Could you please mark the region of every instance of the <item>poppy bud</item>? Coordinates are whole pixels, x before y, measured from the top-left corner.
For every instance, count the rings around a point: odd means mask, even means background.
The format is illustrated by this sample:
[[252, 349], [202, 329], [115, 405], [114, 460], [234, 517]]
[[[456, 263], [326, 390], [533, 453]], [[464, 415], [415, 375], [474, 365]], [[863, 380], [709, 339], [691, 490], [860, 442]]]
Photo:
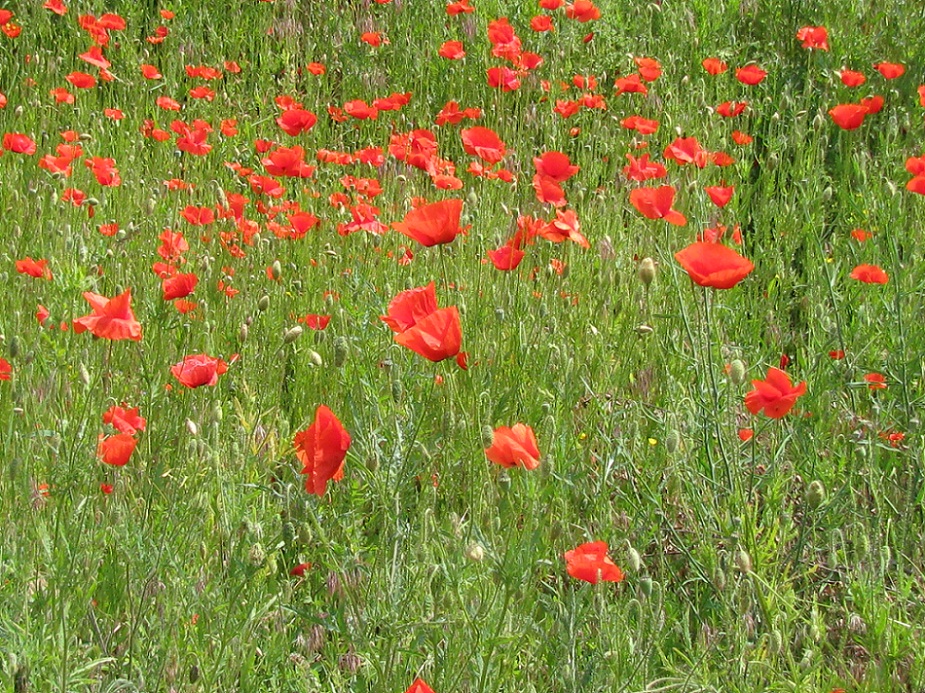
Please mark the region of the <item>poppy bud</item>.
[[281, 264], [279, 260], [275, 260], [272, 264], [270, 269], [271, 277], [274, 281], [279, 280], [281, 276], [282, 268]]
[[466, 199], [467, 203], [470, 207], [475, 207], [478, 203], [478, 195], [474, 190], [470, 190], [468, 194]]
[[804, 654], [799, 664], [800, 668], [804, 671], [809, 671], [813, 666], [814, 653], [812, 649], [807, 649]]
[[640, 572], [644, 567], [642, 559], [639, 553], [635, 548], [628, 544], [627, 550], [626, 563], [627, 567], [633, 572]]
[[16, 117], [21, 117], [24, 113], [24, 107], [21, 105], [17, 105], [13, 112]]
[[654, 260], [650, 257], [646, 257], [639, 263], [638, 270], [638, 276], [647, 289], [654, 279], [656, 272], [656, 266]]
[[495, 316], [498, 322], [504, 322], [505, 318], [505, 311], [502, 307], [495, 308]]
[[194, 438], [198, 436], [198, 426], [195, 422], [190, 419], [186, 419], [186, 427], [191, 436]]
[[669, 455], [673, 455], [677, 451], [680, 446], [681, 438], [679, 431], [675, 429], [671, 429], [667, 433], [664, 441], [666, 450]]
[[284, 335], [283, 340], [284, 344], [290, 344], [296, 341], [303, 333], [303, 329], [300, 325], [296, 325], [287, 330]]
[[366, 462], [366, 468], [371, 472], [375, 473], [378, 469], [380, 464], [378, 455], [372, 454], [367, 457]]
[[744, 548], [740, 547], [736, 552], [734, 558], [734, 562], [737, 569], [741, 572], [746, 574], [751, 572], [753, 567], [751, 557]]
[[298, 528], [298, 539], [301, 545], [307, 545], [311, 543], [313, 539], [313, 531], [309, 523], [303, 523]]
[[9, 339], [8, 351], [11, 359], [15, 359], [19, 356], [20, 352], [20, 347], [18, 338], [14, 335]]
[[[313, 350], [309, 350], [308, 354], [309, 358], [309, 365], [319, 367], [323, 366], [323, 360], [320, 354]], [[301, 330], [301, 327], [298, 328]]]
[[91, 380], [90, 374], [85, 364], [81, 363], [79, 366], [79, 376], [81, 381], [85, 387], [89, 387]]
[[813, 130], [817, 132], [822, 129], [825, 125], [826, 121], [824, 114], [820, 112], [815, 116], [813, 120], [812, 125]]
[[731, 381], [734, 385], [738, 386], [744, 383], [746, 375], [746, 371], [745, 364], [739, 359], [734, 359], [730, 364], [729, 376]]
[[58, 196], [57, 191], [53, 190], [50, 196], [51, 202], [53, 206], [57, 204], [59, 200]]
[[639, 583], [640, 589], [642, 593], [646, 598], [651, 597], [654, 587], [654, 582], [650, 576], [646, 576], [641, 579]]
[[145, 211], [148, 216], [152, 215], [155, 209], [156, 201], [154, 197], [149, 197], [145, 203]]
[[654, 328], [646, 324], [641, 324], [635, 328], [636, 333], [640, 336], [647, 336], [654, 333]]
[[333, 361], [335, 367], [339, 368], [343, 367], [347, 359], [348, 353], [348, 343], [346, 337], [341, 335], [334, 339], [333, 348], [334, 352]]
[[403, 385], [401, 381], [395, 378], [391, 383], [391, 396], [394, 403], [399, 404], [402, 402], [403, 396]]
[[223, 409], [220, 403], [216, 402], [212, 410], [211, 415], [211, 419], [212, 423], [219, 424], [223, 419]]
[[833, 190], [831, 186], [827, 186], [823, 191], [822, 196], [823, 200], [826, 202], [830, 201], [833, 195]]
[[809, 508], [815, 510], [825, 500], [825, 488], [821, 481], [815, 479], [809, 486], [806, 495], [807, 504]]
[[294, 524], [290, 522], [284, 522], [282, 526], [282, 538], [284, 543], [287, 548], [293, 548], [297, 537]]
[[486, 425], [481, 428], [481, 442], [483, 448], [489, 448], [493, 445], [494, 441], [494, 430], [490, 425]]
[[714, 572], [712, 577], [712, 581], [715, 589], [719, 592], [724, 591], [726, 586], [726, 577], [725, 573], [721, 568], [717, 568]]
[[511, 477], [506, 471], [502, 471], [498, 477], [498, 484], [499, 490], [503, 493], [509, 492], [511, 485]]
[[484, 556], [484, 548], [478, 543], [473, 543], [468, 546], [466, 550], [466, 558], [475, 562], [479, 562], [483, 560]]
[[247, 341], [249, 330], [247, 323], [243, 323], [240, 327], [238, 336], [239, 342], [243, 344]]
[[258, 300], [257, 305], [257, 311], [263, 312], [268, 309], [270, 304], [270, 300], [269, 296], [265, 294]]

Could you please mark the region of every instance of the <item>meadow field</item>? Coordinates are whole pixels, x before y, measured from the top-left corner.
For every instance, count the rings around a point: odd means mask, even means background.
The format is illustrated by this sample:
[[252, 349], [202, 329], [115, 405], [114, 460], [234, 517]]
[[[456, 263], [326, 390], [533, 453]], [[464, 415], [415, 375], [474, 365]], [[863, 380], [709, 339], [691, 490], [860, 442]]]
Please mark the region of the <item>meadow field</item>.
[[0, 689], [5, 691], [543, 693], [831, 693], [925, 691], [925, 477], [922, 421], [925, 379], [925, 9], [903, 0], [340, 0], [141, 0], [0, 0], [0, 607]]

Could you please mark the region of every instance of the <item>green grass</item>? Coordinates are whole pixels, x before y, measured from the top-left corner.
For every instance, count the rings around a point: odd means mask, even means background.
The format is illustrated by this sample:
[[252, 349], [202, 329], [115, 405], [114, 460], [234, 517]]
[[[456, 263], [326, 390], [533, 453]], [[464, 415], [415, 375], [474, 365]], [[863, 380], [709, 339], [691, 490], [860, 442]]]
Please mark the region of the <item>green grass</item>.
[[[448, 17], [441, 1], [176, 3], [165, 43], [150, 45], [160, 3], [100, 5], [73, 0], [64, 18], [33, 5], [9, 6], [24, 31], [14, 40], [0, 34], [0, 133], [25, 132], [37, 142], [37, 154], [0, 156], [0, 277], [6, 294], [0, 333], [13, 378], [0, 384], [0, 653], [0, 687], [12, 691], [404, 691], [419, 675], [436, 691], [916, 691], [925, 688], [923, 510], [924, 199], [906, 190], [906, 157], [923, 155], [924, 16], [904, 2], [604, 2], [600, 21], [579, 25], [555, 10], [556, 31], [537, 35], [528, 28], [537, 4], [474, 0], [475, 14]], [[283, 179], [286, 197], [323, 219], [303, 240], [278, 240], [254, 208], [255, 195], [225, 161], [262, 171], [255, 138], [317, 150], [387, 149], [383, 167], [321, 165], [311, 180]], [[444, 247], [422, 248], [398, 233], [337, 235], [349, 215], [327, 204], [344, 175], [379, 178], [381, 221], [401, 221], [412, 197], [462, 197], [469, 234]], [[554, 217], [534, 196], [532, 158], [549, 149], [565, 152], [582, 170], [562, 185], [592, 248], [537, 240], [518, 269], [504, 274], [483, 260], [513, 234], [518, 214]], [[459, 306], [469, 370], [430, 362], [396, 344], [380, 317], [398, 291], [436, 281], [439, 306]], [[736, 158], [730, 168], [666, 165], [678, 208], [690, 221], [683, 229], [643, 217], [630, 204], [624, 157], [644, 138], [654, 161], [678, 134]], [[728, 292], [696, 287], [672, 257], [705, 227], [738, 224], [755, 272]], [[330, 407], [353, 437], [342, 479], [321, 498], [306, 493], [292, 444], [322, 403]], [[503, 138], [516, 185], [472, 177], [457, 126], [433, 126], [434, 115], [450, 100], [485, 111], [479, 122]], [[39, 326], [33, 314], [42, 303], [56, 326], [88, 313], [85, 290], [113, 297], [129, 286], [144, 337], [136, 344]], [[76, 92], [76, 105], [57, 105], [49, 94], [73, 70], [97, 72], [77, 58], [91, 43], [76, 17], [109, 10], [128, 23], [105, 50], [116, 81]], [[524, 46], [546, 60], [514, 93], [489, 89], [487, 22], [508, 15]], [[194, 229], [179, 214], [184, 207], [223, 204], [223, 191], [245, 193], [262, 238], [236, 259], [217, 240], [232, 221]], [[152, 267], [164, 228], [183, 231], [190, 245], [182, 272], [197, 272], [196, 311], [183, 316], [164, 300]], [[437, 191], [427, 175], [388, 156], [389, 137], [417, 128], [430, 128], [464, 184], [460, 191]], [[742, 397], [785, 353], [807, 392], [783, 420], [748, 414]], [[148, 420], [126, 467], [105, 467], [95, 455], [103, 411], [124, 401]], [[543, 457], [538, 470], [503, 469], [485, 459], [486, 430], [521, 422], [534, 428]], [[84, 157], [114, 157], [123, 185], [102, 188], [78, 158], [66, 180], [37, 167], [65, 129], [81, 133]], [[593, 586], [568, 577], [562, 553], [593, 539], [606, 541], [627, 579]], [[197, 158], [140, 136], [145, 118], [166, 129], [174, 118], [212, 123], [211, 153]], [[234, 361], [217, 386], [186, 390], [173, 379], [169, 366], [202, 352]], [[582, 94], [559, 87], [577, 74], [596, 75], [608, 107], [560, 119], [554, 101]], [[333, 122], [326, 108], [411, 91], [411, 104], [372, 121]], [[655, 56], [665, 69], [648, 94], [613, 95], [613, 80], [636, 70], [631, 56]], [[853, 132], [839, 130], [826, 111], [874, 93], [885, 97], [885, 108]], [[243, 70], [212, 83], [214, 102], [191, 100], [184, 65], [221, 65], [236, 60]], [[279, 95], [291, 95], [319, 116], [315, 128], [293, 139], [275, 125]], [[770, 72], [758, 87], [705, 73], [699, 62], [714, 55], [736, 67], [754, 61]], [[807, 53], [794, 36], [804, 25], [828, 26], [832, 51]], [[285, 344], [285, 333], [306, 313], [331, 314], [330, 326]], [[13, 262], [27, 256], [49, 259], [53, 282], [18, 275]], [[847, 275], [861, 263], [880, 265], [891, 279], [883, 286], [861, 284]], [[658, 133], [641, 139], [618, 123], [632, 113], [661, 121]], [[724, 181], [737, 189], [728, 208], [716, 209], [701, 188]], [[711, 111], [725, 100], [748, 100], [746, 113], [729, 122]], [[906, 75], [887, 82], [870, 66], [881, 59], [906, 64]], [[94, 215], [61, 199], [69, 186], [95, 197]], [[436, 57], [445, 40], [463, 40], [468, 55], [457, 63]], [[842, 66], [864, 71], [868, 84], [851, 91], [837, 79]], [[636, 275], [641, 258], [655, 258], [658, 276], [647, 289]], [[734, 384], [723, 368], [737, 358], [748, 367], [744, 384]], [[358, 40], [373, 29], [391, 41], [375, 50]], [[154, 106], [160, 94], [182, 102], [179, 115]], [[883, 373], [888, 388], [869, 391], [863, 375]], [[240, 134], [222, 138], [218, 124], [236, 117]], [[140, 63], [157, 65], [163, 80], [142, 80]], [[177, 177], [196, 187], [169, 192], [161, 182]], [[729, 140], [735, 128], [756, 138], [743, 148]], [[328, 66], [323, 77], [298, 70], [313, 60]], [[96, 229], [117, 222], [124, 232], [109, 239]], [[107, 106], [126, 112], [118, 123], [101, 116]], [[874, 232], [865, 244], [851, 238], [855, 227]], [[313, 564], [302, 579], [288, 575], [302, 561]], [[406, 246], [416, 254], [409, 266], [395, 262]], [[231, 299], [217, 288], [222, 280], [240, 292]], [[279, 260], [280, 280], [266, 277]]]

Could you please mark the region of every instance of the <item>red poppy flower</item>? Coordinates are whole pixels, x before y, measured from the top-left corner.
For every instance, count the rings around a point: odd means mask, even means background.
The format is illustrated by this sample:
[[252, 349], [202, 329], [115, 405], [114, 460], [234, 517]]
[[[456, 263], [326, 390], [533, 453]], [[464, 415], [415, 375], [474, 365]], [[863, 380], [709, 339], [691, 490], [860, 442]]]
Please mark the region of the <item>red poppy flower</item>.
[[125, 433], [119, 433], [114, 435], [103, 437], [101, 436], [98, 444], [97, 455], [101, 461], [108, 465], [120, 467], [126, 465], [134, 450], [137, 445], [137, 439], [132, 435]]
[[618, 96], [624, 93], [637, 93], [645, 95], [649, 93], [645, 84], [642, 83], [640, 75], [635, 73], [628, 76], [615, 79], [616, 96]]
[[11, 380], [12, 368], [10, 363], [4, 358], [0, 357], [0, 381], [7, 381]]
[[635, 57], [634, 62], [636, 63], [641, 79], [647, 82], [653, 82], [662, 74], [662, 70], [660, 62], [654, 58], [644, 57]]
[[291, 136], [297, 136], [302, 133], [310, 130], [317, 123], [317, 116], [313, 113], [300, 108], [292, 108], [284, 111], [275, 121], [285, 133]]
[[196, 388], [202, 386], [213, 386], [217, 384], [219, 376], [227, 372], [227, 363], [222, 359], [213, 357], [203, 354], [188, 355], [180, 362], [171, 367], [171, 373], [181, 384], [188, 388]]
[[418, 678], [408, 688], [405, 693], [435, 693], [431, 687], [425, 682], [422, 679]]
[[868, 108], [860, 104], [841, 104], [829, 110], [829, 114], [835, 124], [845, 130], [854, 130], [860, 127], [863, 123], [865, 118], [869, 113]]
[[525, 252], [518, 248], [509, 244], [507, 244], [495, 250], [488, 250], [487, 254], [490, 260], [496, 269], [503, 271], [515, 270], [525, 256]]
[[629, 164], [623, 168], [624, 175], [630, 180], [641, 182], [651, 179], [655, 179], [662, 178], [667, 176], [667, 171], [663, 165], [657, 162], [650, 162], [650, 154], [644, 154], [638, 160], [630, 154], [625, 154]]
[[538, 15], [531, 18], [530, 25], [531, 30], [539, 33], [553, 31], [554, 27], [551, 16], [546, 15]]
[[435, 285], [433, 281], [426, 287], [421, 287], [401, 292], [390, 302], [386, 316], [380, 318], [396, 333], [394, 338], [397, 343], [408, 348], [431, 361], [438, 362], [454, 356], [460, 363], [461, 325], [458, 310], [455, 306], [441, 309], [437, 308]]
[[866, 77], [863, 73], [846, 69], [842, 69], [839, 74], [840, 79], [844, 85], [853, 88], [863, 85], [866, 81]]
[[723, 73], [728, 70], [728, 65], [723, 61], [717, 58], [712, 57], [704, 59], [701, 63], [703, 67], [710, 75], [715, 76]]
[[47, 1], [41, 6], [60, 16], [64, 16], [67, 12], [67, 8], [62, 0], [45, 0]]
[[735, 74], [737, 80], [746, 85], [755, 85], [759, 84], [764, 80], [768, 73], [756, 65], [752, 64], [741, 68], [737, 68]]
[[104, 423], [111, 424], [115, 429], [124, 434], [133, 435], [138, 431], [143, 431], [146, 427], [146, 420], [138, 414], [139, 408], [126, 409], [121, 406], [114, 405], [103, 414], [102, 419]]
[[506, 152], [505, 144], [493, 130], [480, 126], [476, 126], [467, 129], [463, 129], [460, 133], [464, 149], [470, 155], [477, 156], [492, 165], [501, 162]]
[[450, 40], [443, 43], [440, 47], [438, 51], [439, 56], [449, 60], [458, 60], [463, 58], [466, 54], [462, 42]]
[[869, 284], [879, 284], [884, 285], [888, 283], [889, 278], [886, 272], [877, 265], [862, 264], [855, 267], [850, 274], [850, 278]]
[[708, 161], [708, 153], [701, 146], [695, 137], [677, 138], [665, 148], [663, 154], [665, 158], [674, 161], [680, 165], [692, 163], [699, 168], [704, 168]]
[[557, 151], [549, 151], [542, 154], [538, 157], [533, 157], [533, 162], [537, 173], [542, 176], [549, 178], [557, 182], [563, 182], [577, 173], [581, 169], [578, 166], [572, 165], [567, 155]]
[[882, 62], [874, 65], [874, 67], [884, 78], [890, 80], [895, 79], [901, 76], [905, 73], [905, 68], [902, 64], [886, 62]]
[[751, 136], [746, 133], [737, 130], [732, 132], [731, 136], [733, 140], [737, 145], [744, 146], [749, 144], [754, 140]]
[[794, 387], [790, 378], [784, 371], [774, 367], [770, 367], [765, 380], [752, 380], [754, 389], [746, 394], [744, 399], [746, 408], [754, 415], [763, 410], [766, 416], [777, 419], [782, 418], [791, 410], [797, 399], [806, 392], [806, 385], [805, 381]]
[[94, 87], [96, 84], [96, 78], [89, 74], [77, 71], [74, 71], [65, 76], [65, 80], [72, 84], [75, 88], [82, 89], [88, 89]]
[[705, 190], [713, 203], [717, 206], [721, 208], [725, 207], [730, 201], [734, 193], [734, 186], [730, 186], [726, 187], [722, 186], [707, 186]]
[[155, 102], [158, 107], [164, 110], [175, 111], [181, 111], [181, 105], [173, 98], [166, 96], [159, 96]]
[[676, 191], [672, 186], [661, 186], [657, 188], [646, 187], [634, 189], [630, 193], [630, 202], [644, 217], [651, 219], [662, 219], [674, 225], [682, 226], [687, 223], [686, 218], [672, 207]]
[[574, 19], [582, 23], [599, 19], [601, 15], [600, 11], [591, 0], [575, 0], [575, 2], [571, 3], [566, 6], [566, 16], [570, 19]]
[[717, 106], [716, 111], [722, 116], [728, 118], [736, 117], [742, 113], [747, 106], [747, 102], [738, 102], [726, 101]]
[[433, 203], [422, 205], [408, 212], [402, 222], [395, 222], [391, 224], [392, 228], [427, 247], [452, 242], [458, 234], [463, 233], [467, 229], [461, 229], [459, 224], [463, 200], [459, 199], [449, 199]]
[[564, 556], [568, 574], [577, 579], [596, 584], [600, 581], [613, 582], [621, 582], [624, 578], [623, 572], [608, 556], [608, 545], [603, 540], [580, 545], [574, 549], [565, 552]]
[[754, 270], [754, 264], [732, 249], [719, 243], [695, 242], [675, 254], [675, 258], [688, 273], [693, 282], [701, 286], [722, 289], [732, 288]]
[[534, 432], [531, 427], [518, 423], [511, 427], [502, 426], [495, 429], [492, 445], [485, 450], [486, 457], [493, 462], [507, 468], [521, 466], [528, 470], [536, 469], [539, 465], [540, 454]]
[[873, 95], [873, 96], [862, 98], [859, 104], [864, 107], [870, 115], [879, 113], [882, 109], [884, 105], [884, 98], [879, 95]]
[[3, 135], [2, 148], [10, 152], [32, 156], [36, 151], [36, 143], [28, 136], [21, 133], [7, 133]]
[[654, 134], [659, 129], [659, 121], [647, 119], [637, 115], [633, 115], [625, 118], [620, 123], [623, 128], [636, 131], [642, 135]]
[[163, 279], [162, 284], [162, 298], [166, 301], [184, 298], [192, 294], [198, 283], [198, 278], [195, 273], [177, 274], [177, 275]]
[[827, 28], [820, 26], [816, 27], [808, 26], [798, 30], [795, 37], [802, 42], [802, 47], [808, 49], [816, 49], [825, 51], [829, 51]]
[[906, 189], [917, 194], [925, 195], [925, 175], [918, 175], [909, 180], [906, 185]]
[[144, 78], [150, 80], [154, 80], [161, 79], [163, 76], [162, 75], [155, 66], [148, 64], [141, 64], [140, 69]]
[[294, 438], [294, 445], [297, 458], [303, 465], [302, 473], [307, 475], [305, 486], [307, 491], [320, 497], [324, 495], [328, 481], [338, 481], [343, 478], [343, 466], [346, 454], [351, 444], [351, 436], [331, 410], [326, 405], [320, 405], [316, 410], [314, 420], [308, 428], [296, 434]]
[[580, 231], [580, 223], [577, 214], [574, 210], [556, 210], [556, 218], [539, 227], [538, 234], [543, 238], [555, 243], [559, 243], [569, 239], [584, 248], [590, 248], [590, 243]]
[[48, 280], [52, 280], [53, 276], [51, 270], [48, 266], [48, 259], [33, 260], [30, 256], [20, 260], [16, 261], [15, 265], [17, 273], [29, 275], [34, 278], [40, 278]]
[[308, 562], [304, 562], [295, 566], [289, 571], [289, 575], [295, 577], [304, 577], [305, 573], [312, 567], [312, 564]]
[[885, 389], [887, 388], [885, 376], [879, 373], [870, 373], [863, 376], [863, 380], [868, 384], [868, 390], [874, 390]]
[[131, 311], [131, 290], [129, 287], [124, 293], [110, 299], [91, 292], [84, 292], [83, 296], [95, 311], [89, 315], [78, 318], [73, 321], [74, 331], [78, 334], [88, 330], [92, 332], [96, 337], [113, 340], [120, 340], [127, 339], [138, 342], [142, 337], [142, 328]]

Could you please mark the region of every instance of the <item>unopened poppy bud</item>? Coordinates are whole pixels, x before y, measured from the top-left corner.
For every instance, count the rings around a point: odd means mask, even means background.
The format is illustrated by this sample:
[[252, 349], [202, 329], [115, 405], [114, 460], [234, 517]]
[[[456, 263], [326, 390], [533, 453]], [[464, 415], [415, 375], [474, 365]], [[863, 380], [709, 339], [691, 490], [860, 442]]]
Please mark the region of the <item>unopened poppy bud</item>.
[[238, 338], [240, 343], [244, 344], [247, 340], [249, 333], [249, 328], [246, 323], [242, 323], [239, 329]]
[[90, 374], [85, 364], [81, 363], [79, 366], [79, 373], [80, 379], [82, 383], [85, 387], [89, 387], [91, 380]]
[[494, 439], [494, 431], [491, 426], [486, 425], [481, 428], [481, 442], [483, 448], [489, 448], [493, 445]]
[[737, 569], [741, 572], [746, 574], [752, 572], [752, 561], [750, 556], [744, 548], [740, 547], [736, 552], [734, 558], [734, 562]]
[[333, 346], [333, 362], [335, 367], [339, 368], [343, 367], [347, 359], [348, 353], [348, 343], [346, 337], [340, 335], [334, 339]]
[[804, 671], [809, 671], [813, 667], [814, 653], [812, 649], [807, 649], [804, 654], [799, 664], [800, 668]]
[[92, 141], [93, 137], [91, 133], [80, 133], [79, 136], [79, 140], [83, 142], [87, 142]]
[[807, 490], [806, 497], [807, 504], [809, 508], [814, 510], [819, 507], [825, 498], [825, 488], [821, 481], [815, 479], [809, 486]]
[[506, 471], [502, 471], [498, 477], [498, 485], [499, 489], [503, 494], [510, 490], [511, 484], [511, 477]]
[[213, 407], [211, 414], [211, 419], [213, 423], [220, 423], [223, 419], [223, 409], [220, 403], [216, 402]]
[[279, 280], [281, 276], [282, 268], [281, 264], [279, 260], [275, 260], [272, 264], [270, 269], [271, 277], [274, 281]]
[[640, 572], [644, 567], [642, 559], [640, 554], [633, 546], [628, 544], [627, 549], [627, 567], [633, 572]]
[[651, 597], [654, 587], [654, 582], [650, 576], [644, 576], [639, 583], [640, 589], [642, 593], [646, 598]]
[[644, 337], [650, 335], [654, 333], [654, 328], [649, 325], [645, 324], [639, 324], [635, 329], [636, 333], [640, 336]]
[[637, 270], [639, 278], [646, 287], [650, 285], [654, 279], [656, 274], [656, 266], [654, 260], [650, 257], [646, 257], [640, 262]]
[[301, 325], [296, 325], [287, 330], [284, 335], [283, 340], [284, 344], [290, 344], [297, 340], [303, 333], [303, 329]]
[[284, 522], [282, 526], [282, 538], [284, 543], [287, 548], [295, 547], [296, 535], [295, 527], [292, 522]]
[[309, 350], [308, 354], [309, 358], [309, 364], [316, 367], [321, 367], [323, 364], [323, 360], [320, 354], [313, 350]]
[[15, 335], [10, 338], [8, 346], [8, 351], [10, 358], [15, 359], [19, 356], [20, 352], [20, 346], [18, 338]]
[[403, 398], [403, 385], [400, 380], [394, 379], [391, 384], [391, 396], [394, 403], [400, 404]]
[[21, 117], [24, 113], [24, 107], [21, 105], [17, 105], [13, 112], [16, 117]]
[[712, 581], [715, 589], [719, 592], [724, 591], [726, 586], [726, 574], [721, 568], [717, 568], [714, 572], [712, 577]]
[[729, 376], [731, 381], [734, 385], [738, 386], [744, 383], [746, 375], [746, 371], [745, 364], [739, 359], [734, 359], [730, 364]]
[[823, 191], [822, 196], [823, 201], [829, 202], [833, 195], [833, 190], [831, 186], [827, 186]]
[[772, 152], [766, 159], [766, 165], [768, 169], [772, 170], [776, 169], [778, 165], [780, 160], [779, 156], [776, 152]]
[[260, 567], [264, 565], [267, 557], [264, 549], [260, 543], [252, 545], [248, 553], [248, 560], [253, 567]]
[[190, 419], [186, 419], [186, 427], [188, 431], [193, 438], [197, 437], [199, 432], [198, 426], [195, 422]]
[[298, 528], [298, 538], [301, 545], [307, 545], [311, 543], [313, 539], [313, 531], [309, 523], [303, 523]]
[[375, 473], [378, 469], [380, 464], [378, 455], [372, 454], [366, 458], [366, 468], [371, 472]]
[[145, 203], [145, 213], [149, 216], [153, 214], [156, 205], [156, 201], [154, 197], [149, 197]]
[[825, 116], [820, 112], [815, 116], [813, 120], [812, 125], [813, 130], [818, 132], [820, 130], [825, 126], [826, 120]]
[[466, 558], [475, 562], [479, 562], [483, 560], [484, 556], [484, 549], [480, 543], [473, 543], [468, 546], [466, 550]]
[[269, 295], [264, 295], [260, 297], [257, 303], [257, 310], [261, 312], [266, 311], [269, 307], [270, 303], [270, 299]]
[[467, 196], [466, 201], [470, 207], [475, 207], [478, 203], [478, 195], [474, 190], [470, 190]]
[[679, 431], [675, 429], [671, 429], [667, 433], [664, 440], [665, 447], [668, 454], [674, 454], [679, 449], [681, 440]]
[[504, 322], [505, 318], [505, 311], [502, 307], [495, 308], [495, 316], [498, 322]]

